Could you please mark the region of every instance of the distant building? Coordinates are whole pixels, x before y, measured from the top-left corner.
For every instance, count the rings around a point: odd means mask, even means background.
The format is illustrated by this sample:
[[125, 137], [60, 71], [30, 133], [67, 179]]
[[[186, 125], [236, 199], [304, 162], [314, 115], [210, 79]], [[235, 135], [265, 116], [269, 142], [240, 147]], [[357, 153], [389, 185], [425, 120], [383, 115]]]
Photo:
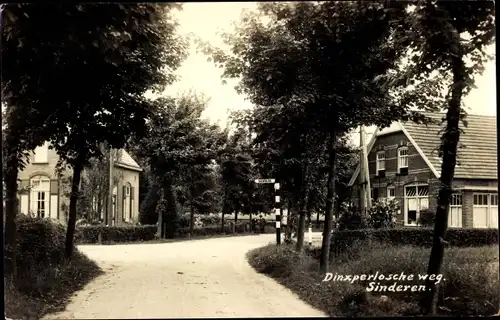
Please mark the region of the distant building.
[[[416, 226], [419, 220], [420, 212], [424, 210], [437, 211], [437, 197], [442, 159], [438, 155], [442, 126], [435, 124], [424, 125], [411, 122], [396, 122], [388, 128], [376, 130], [367, 148], [370, 183], [372, 188], [371, 193], [374, 200], [381, 198], [395, 199], [399, 202], [400, 211], [397, 217], [398, 224], [405, 226]], [[498, 228], [497, 134], [496, 117], [488, 116], [468, 115], [466, 119], [468, 127], [461, 126], [464, 131], [460, 136], [460, 140], [454, 179], [452, 186], [454, 191], [451, 199], [448, 226], [453, 227]], [[359, 200], [360, 193], [359, 182], [359, 165], [348, 184], [353, 187], [354, 200]], [[445, 114], [425, 114], [439, 121]]]
[[[69, 205], [69, 199], [68, 195], [70, 186], [63, 183], [56, 173], [56, 168], [59, 158], [55, 150], [48, 148], [48, 143], [35, 149], [29, 160], [29, 164], [19, 174], [19, 187], [20, 191], [19, 202], [19, 209], [21, 213], [26, 214], [31, 213], [38, 216], [58, 220], [66, 224]], [[142, 169], [125, 150], [121, 149], [115, 153], [114, 171], [115, 183], [113, 191], [113, 224], [119, 225], [125, 222], [133, 222], [138, 220], [139, 206], [138, 200], [139, 196], [139, 174]], [[100, 215], [103, 220], [106, 210], [106, 206], [102, 206]], [[72, 177], [72, 171], [68, 170], [64, 175]], [[82, 175], [85, 176], [85, 170]]]

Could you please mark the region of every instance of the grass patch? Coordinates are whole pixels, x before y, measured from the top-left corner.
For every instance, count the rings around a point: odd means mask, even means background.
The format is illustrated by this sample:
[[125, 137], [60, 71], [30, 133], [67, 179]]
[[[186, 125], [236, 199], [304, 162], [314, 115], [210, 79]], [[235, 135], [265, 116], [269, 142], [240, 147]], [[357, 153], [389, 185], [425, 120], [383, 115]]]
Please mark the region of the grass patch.
[[[308, 254], [295, 252], [293, 246], [283, 245], [269, 245], [248, 252], [248, 261], [257, 271], [268, 275], [297, 294], [306, 302], [332, 316], [358, 317], [363, 316], [401, 316], [418, 315], [418, 301], [421, 292], [367, 292], [368, 281], [358, 281], [354, 283], [339, 281], [322, 282], [325, 275], [319, 273], [319, 261]], [[499, 304], [498, 289], [498, 245], [472, 248], [458, 248], [452, 247], [446, 249], [442, 273], [445, 280], [442, 280], [439, 301], [439, 311], [441, 315], [465, 316], [470, 315], [480, 316], [484, 315], [488, 316], [496, 313]], [[430, 252], [427, 248], [408, 246], [393, 246], [374, 242], [369, 244], [355, 244], [341, 255], [334, 257], [331, 262], [330, 273], [342, 275], [369, 275], [377, 272], [385, 274], [414, 274], [417, 280], [398, 282], [403, 285], [424, 284], [418, 280], [417, 274], [425, 274]], [[395, 281], [378, 281], [383, 285], [391, 285]]]

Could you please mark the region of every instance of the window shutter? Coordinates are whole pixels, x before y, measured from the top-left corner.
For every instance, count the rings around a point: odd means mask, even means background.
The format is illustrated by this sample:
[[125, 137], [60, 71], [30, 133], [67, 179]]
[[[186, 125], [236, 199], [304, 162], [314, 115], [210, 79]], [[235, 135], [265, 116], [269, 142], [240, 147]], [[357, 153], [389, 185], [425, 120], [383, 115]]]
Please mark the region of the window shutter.
[[58, 180], [51, 180], [50, 183], [50, 194], [53, 195], [58, 195]]
[[132, 218], [133, 207], [134, 195], [134, 188], [132, 187], [130, 187], [130, 203], [129, 216], [131, 220]]
[[20, 180], [20, 189], [22, 190], [22, 194], [27, 194], [28, 192], [29, 194], [28, 189], [30, 185], [30, 181], [28, 180]]
[[122, 188], [122, 219], [123, 221], [127, 220], [125, 218], [125, 209], [126, 201], [125, 203], [126, 197], [126, 188], [124, 185]]

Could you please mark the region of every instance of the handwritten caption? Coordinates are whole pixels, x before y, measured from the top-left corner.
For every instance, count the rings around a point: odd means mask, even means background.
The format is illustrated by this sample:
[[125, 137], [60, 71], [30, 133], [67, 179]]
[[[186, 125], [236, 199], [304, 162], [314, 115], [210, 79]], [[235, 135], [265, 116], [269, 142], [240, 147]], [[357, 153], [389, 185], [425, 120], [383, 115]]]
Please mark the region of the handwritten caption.
[[[342, 275], [330, 273], [326, 273], [322, 282], [334, 281], [349, 282], [352, 284], [360, 281], [364, 282], [369, 281], [365, 291], [372, 292], [402, 292], [406, 291], [417, 292], [425, 291], [427, 287], [423, 284], [418, 285], [416, 284], [401, 284], [401, 282], [412, 282], [416, 281], [423, 282], [427, 280], [434, 281], [435, 285], [439, 284], [444, 279], [442, 274], [406, 274], [402, 272], [398, 274], [385, 274], [377, 272], [374, 274], [348, 274]], [[388, 284], [387, 282], [392, 282], [392, 284]]]

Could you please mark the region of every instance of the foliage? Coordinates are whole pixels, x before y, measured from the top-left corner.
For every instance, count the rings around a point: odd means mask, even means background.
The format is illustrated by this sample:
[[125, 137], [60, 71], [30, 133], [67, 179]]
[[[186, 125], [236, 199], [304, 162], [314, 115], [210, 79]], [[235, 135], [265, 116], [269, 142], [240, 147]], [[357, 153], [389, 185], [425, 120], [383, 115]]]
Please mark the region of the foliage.
[[342, 231], [345, 230], [354, 230], [363, 229], [368, 226], [368, 222], [366, 218], [359, 212], [351, 209], [352, 210], [347, 210], [343, 211], [338, 220], [338, 229]]
[[[201, 119], [201, 115], [205, 108], [207, 101], [203, 96], [192, 93], [188, 93], [175, 98], [159, 98], [153, 102], [156, 112], [147, 126], [147, 134], [143, 137], [138, 137], [135, 143], [137, 155], [146, 160], [154, 180], [160, 190], [166, 206], [161, 214], [165, 214], [163, 221], [167, 223], [169, 238], [175, 234], [176, 222], [180, 213], [180, 205], [190, 204], [203, 212], [209, 211], [216, 207], [217, 193], [206, 192], [214, 187], [213, 169], [211, 166], [224, 142], [224, 136], [218, 127], [210, 124], [205, 120]], [[152, 190], [154, 198], [158, 198], [157, 191]]]
[[420, 211], [420, 217], [419, 215], [418, 225], [420, 225], [426, 227], [433, 227], [435, 223], [435, 219], [436, 213], [431, 210], [424, 210]]
[[392, 199], [389, 200], [385, 199], [379, 199], [374, 202], [368, 211], [368, 223], [370, 227], [375, 229], [386, 228], [391, 228], [395, 226], [396, 218], [399, 208], [396, 200]]
[[[143, 97], [147, 90], [161, 90], [175, 79], [172, 71], [179, 66], [184, 56], [185, 42], [176, 35], [176, 23], [171, 20], [171, 9], [177, 5], [137, 4], [126, 6], [118, 4], [103, 5], [91, 4], [80, 4], [76, 6], [67, 6], [62, 3], [53, 2], [33, 5], [15, 4], [6, 8], [4, 32], [6, 40], [2, 49], [3, 67], [2, 93], [6, 94], [4, 101], [8, 107], [8, 147], [9, 165], [12, 169], [6, 179], [8, 191], [8, 222], [6, 226], [10, 233], [7, 238], [11, 247], [15, 241], [14, 226], [15, 197], [17, 172], [26, 156], [22, 153], [49, 140], [62, 161], [70, 165], [73, 171], [66, 245], [68, 259], [72, 254], [78, 195], [81, 172], [91, 157], [103, 157], [99, 146], [106, 141], [112, 148], [121, 148], [131, 133], [142, 134], [151, 111], [151, 104]], [[58, 23], [52, 24], [45, 23], [48, 16]]]
[[[401, 292], [366, 292], [369, 281], [360, 280], [353, 283], [346, 281], [335, 281], [321, 282], [325, 277], [325, 273], [318, 273], [318, 261], [305, 253], [298, 253], [288, 246], [269, 245], [249, 252], [247, 256], [250, 264], [257, 271], [270, 276], [295, 293], [303, 300], [332, 317], [395, 316], [414, 316], [419, 315], [417, 295], [409, 290]], [[450, 316], [486, 316], [494, 314], [499, 301], [497, 290], [498, 283], [497, 270], [491, 270], [490, 265], [498, 263], [498, 251], [496, 245], [486, 247], [462, 248], [451, 247], [446, 253], [446, 263], [443, 268], [442, 290], [439, 301], [439, 314]], [[332, 261], [332, 273], [339, 275], [374, 275], [377, 271], [385, 275], [394, 274], [416, 275], [425, 273], [425, 267], [429, 254], [428, 249], [419, 247], [382, 245], [375, 243], [371, 246], [362, 245], [348, 248], [348, 259]], [[401, 281], [397, 284], [424, 284], [418, 281]], [[381, 285], [390, 285], [394, 282], [380, 281]], [[381, 295], [385, 295], [387, 299], [382, 299]]]

